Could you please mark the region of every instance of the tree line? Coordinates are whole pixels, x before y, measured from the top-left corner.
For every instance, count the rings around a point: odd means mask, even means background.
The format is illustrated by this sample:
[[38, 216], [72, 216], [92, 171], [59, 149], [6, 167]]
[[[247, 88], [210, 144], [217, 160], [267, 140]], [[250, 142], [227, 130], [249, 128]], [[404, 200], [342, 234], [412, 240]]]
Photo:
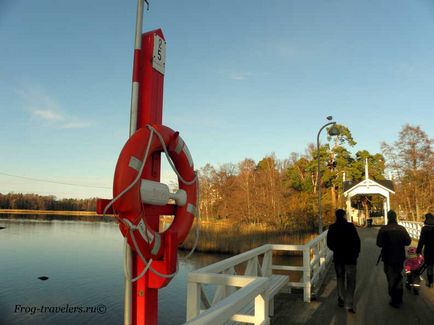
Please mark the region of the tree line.
[[44, 196], [36, 194], [29, 194], [15, 193], [1, 194], [0, 192], [0, 209], [16, 209], [39, 210], [50, 210], [73, 211], [95, 211], [96, 207], [96, 198], [82, 199], [57, 199], [54, 195]]
[[417, 221], [424, 221], [423, 215], [431, 211], [432, 214], [434, 207], [434, 196], [433, 191], [434, 169], [433, 140], [418, 126], [407, 125], [402, 128], [399, 134], [398, 138], [394, 143], [390, 144], [383, 142], [381, 146], [384, 155], [387, 159], [387, 166], [393, 172], [396, 190], [396, 194], [394, 198], [395, 209], [410, 220]]
[[[343, 180], [360, 181], [365, 177], [365, 160], [369, 165], [369, 178], [375, 180], [384, 180], [386, 172], [393, 176], [396, 194], [391, 196], [392, 206], [401, 216], [413, 221], [421, 221], [424, 213], [432, 212], [434, 200], [433, 189], [433, 174], [434, 160], [432, 147], [433, 141], [419, 126], [404, 125], [394, 144], [381, 143], [382, 153], [371, 153], [366, 150], [360, 150], [354, 153], [349, 150], [357, 144], [349, 129], [342, 125], [337, 125], [340, 132], [337, 137], [329, 138], [327, 143], [320, 146], [319, 153], [315, 145], [310, 144], [304, 153], [291, 153], [287, 159], [279, 159], [273, 154], [267, 156], [257, 162], [248, 158], [238, 163], [228, 163], [218, 167], [207, 164], [199, 170], [200, 190], [200, 210], [203, 219], [209, 221], [218, 219], [240, 224], [268, 224], [284, 230], [301, 231], [316, 229], [318, 217], [317, 190], [318, 174], [317, 159], [319, 154], [320, 158], [321, 180], [320, 188], [323, 194], [322, 204], [324, 213], [323, 218], [325, 224], [333, 222], [334, 209], [345, 206], [345, 199], [343, 195]], [[54, 196], [43, 196], [35, 194], [10, 194], [0, 194], [0, 209], [62, 210], [77, 211], [95, 211], [95, 198], [85, 199], [58, 199]], [[367, 197], [359, 203], [366, 208], [379, 198]]]
[[[288, 159], [279, 160], [274, 155], [270, 155], [257, 162], [251, 159], [245, 159], [237, 164], [230, 163], [217, 167], [208, 164], [200, 169], [200, 210], [205, 220], [226, 219], [236, 223], [265, 223], [274, 225], [279, 228], [297, 231], [316, 228], [318, 212], [317, 194], [318, 170], [317, 164], [318, 152], [316, 146], [310, 144], [304, 154], [291, 153]], [[324, 222], [329, 223], [333, 222], [335, 209], [339, 207], [345, 208], [345, 200], [343, 196], [343, 180], [359, 181], [365, 178], [365, 161], [368, 160], [370, 180], [385, 180], [385, 172], [389, 172], [394, 178], [396, 195], [392, 201], [392, 206], [409, 219], [420, 221], [423, 214], [433, 209], [433, 166], [432, 141], [420, 127], [405, 125], [399, 135], [399, 139], [392, 145], [382, 143], [382, 153], [371, 153], [366, 150], [360, 150], [353, 154], [348, 150], [356, 144], [348, 127], [339, 125], [340, 134], [335, 138], [329, 138], [330, 142], [320, 146], [321, 189], [323, 196]], [[367, 197], [359, 203], [366, 207], [378, 198]]]

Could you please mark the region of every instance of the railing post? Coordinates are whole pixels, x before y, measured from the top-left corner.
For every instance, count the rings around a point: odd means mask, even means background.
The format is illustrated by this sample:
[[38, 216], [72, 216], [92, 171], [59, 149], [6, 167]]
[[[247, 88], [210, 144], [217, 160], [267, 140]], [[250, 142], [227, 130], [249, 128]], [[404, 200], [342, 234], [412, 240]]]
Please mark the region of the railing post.
[[200, 314], [200, 297], [201, 293], [200, 286], [198, 283], [192, 282], [188, 282], [187, 287], [187, 313], [186, 317], [187, 321], [191, 319], [192, 319]]
[[271, 249], [265, 253], [264, 256], [261, 269], [262, 275], [262, 276], [269, 277], [272, 275], [272, 249]]
[[313, 247], [313, 256], [312, 258], [314, 262], [312, 266], [312, 276], [319, 272], [320, 268], [320, 261], [319, 244], [319, 240]]
[[304, 292], [304, 301], [306, 302], [310, 302], [311, 296], [311, 278], [310, 257], [310, 246], [306, 245], [305, 244], [303, 251], [303, 272]]
[[259, 294], [261, 295], [256, 296], [255, 301], [254, 314], [255, 312], [255, 325], [268, 325], [269, 323], [269, 314], [268, 305], [264, 296], [264, 294]]
[[325, 263], [326, 262], [326, 258], [328, 249], [326, 240], [326, 236], [324, 236], [321, 241], [322, 246], [321, 255], [321, 261], [322, 261], [321, 265]]

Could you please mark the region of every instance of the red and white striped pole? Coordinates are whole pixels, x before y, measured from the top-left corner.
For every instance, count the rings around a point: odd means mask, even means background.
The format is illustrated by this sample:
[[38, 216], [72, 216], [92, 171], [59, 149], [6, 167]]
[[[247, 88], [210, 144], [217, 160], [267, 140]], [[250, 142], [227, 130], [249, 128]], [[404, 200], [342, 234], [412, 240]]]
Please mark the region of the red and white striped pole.
[[[130, 136], [134, 135], [137, 129], [144, 127], [148, 124], [162, 124], [163, 97], [166, 43], [161, 29], [153, 30], [142, 34], [144, 3], [148, 4], [148, 0], [138, 0], [137, 7], [134, 56], [131, 101], [130, 128]], [[168, 284], [171, 278], [161, 277], [157, 273], [147, 272], [139, 277], [146, 265], [135, 251], [124, 241], [125, 259], [124, 325], [158, 325], [158, 290]], [[176, 246], [173, 232], [167, 232], [166, 243], [163, 258], [151, 262], [154, 270], [163, 274], [173, 274], [176, 270], [177, 261]], [[156, 182], [160, 182], [161, 161], [160, 153], [154, 153], [145, 164], [141, 177]], [[159, 211], [147, 214], [147, 225], [155, 231], [159, 231]], [[113, 210], [108, 209], [113, 200], [97, 199], [97, 213], [113, 213]], [[136, 281], [132, 283], [131, 279], [138, 277]]]
[[141, 47], [142, 34], [143, 18], [144, 0], [138, 0], [137, 7], [136, 19], [135, 38], [134, 55], [133, 68], [132, 85], [131, 100], [130, 125], [130, 136], [136, 131], [137, 125], [138, 106], [139, 88], [139, 63]]
[[[142, 37], [143, 20], [144, 0], [138, 0], [137, 4], [136, 23], [135, 32], [134, 55], [133, 64], [132, 83], [131, 96], [130, 125], [129, 135], [132, 136], [137, 128], [138, 107], [139, 89], [139, 63], [141, 47]], [[124, 282], [125, 287], [124, 292], [124, 325], [132, 325], [132, 287], [131, 276], [133, 272], [132, 261], [132, 253], [131, 248], [128, 244], [126, 238], [124, 241], [124, 248], [126, 263], [126, 271]], [[129, 277], [126, 277], [128, 273]]]

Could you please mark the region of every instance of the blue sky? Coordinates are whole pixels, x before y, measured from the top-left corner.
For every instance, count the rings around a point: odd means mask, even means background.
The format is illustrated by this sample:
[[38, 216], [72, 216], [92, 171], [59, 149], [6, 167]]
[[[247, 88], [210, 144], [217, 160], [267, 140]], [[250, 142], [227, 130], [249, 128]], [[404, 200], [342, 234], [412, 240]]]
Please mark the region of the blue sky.
[[[316, 141], [316, 135], [328, 115], [333, 115], [336, 121], [349, 127], [358, 143], [354, 150], [366, 149], [373, 153], [380, 152], [380, 141], [394, 142], [403, 124], [419, 125], [432, 137], [434, 90], [434, 3], [429, 0], [351, 0], [195, 1], [150, 1], [150, 10], [144, 14], [144, 31], [162, 27], [167, 43], [163, 122], [180, 131], [191, 151], [197, 168], [209, 162], [215, 166], [248, 158], [258, 160], [271, 153], [284, 160], [292, 152], [304, 152], [308, 144]], [[44, 0], [0, 0], [0, 149], [0, 192], [30, 192], [61, 197], [110, 197], [112, 180], [117, 157], [128, 136], [136, 0], [82, 0], [66, 1]], [[35, 181], [31, 179], [87, 185], [83, 187]], [[32, 179], [12, 177], [5, 174], [27, 177]]]

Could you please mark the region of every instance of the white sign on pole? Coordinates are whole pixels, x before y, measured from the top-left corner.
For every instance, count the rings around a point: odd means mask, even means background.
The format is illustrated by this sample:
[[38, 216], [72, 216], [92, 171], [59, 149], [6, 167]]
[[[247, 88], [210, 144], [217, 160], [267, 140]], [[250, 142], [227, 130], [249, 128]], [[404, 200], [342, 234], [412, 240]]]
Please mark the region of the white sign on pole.
[[154, 39], [153, 58], [152, 65], [154, 69], [155, 69], [164, 75], [165, 71], [165, 66], [166, 46], [166, 42], [162, 38], [155, 34], [154, 35]]

